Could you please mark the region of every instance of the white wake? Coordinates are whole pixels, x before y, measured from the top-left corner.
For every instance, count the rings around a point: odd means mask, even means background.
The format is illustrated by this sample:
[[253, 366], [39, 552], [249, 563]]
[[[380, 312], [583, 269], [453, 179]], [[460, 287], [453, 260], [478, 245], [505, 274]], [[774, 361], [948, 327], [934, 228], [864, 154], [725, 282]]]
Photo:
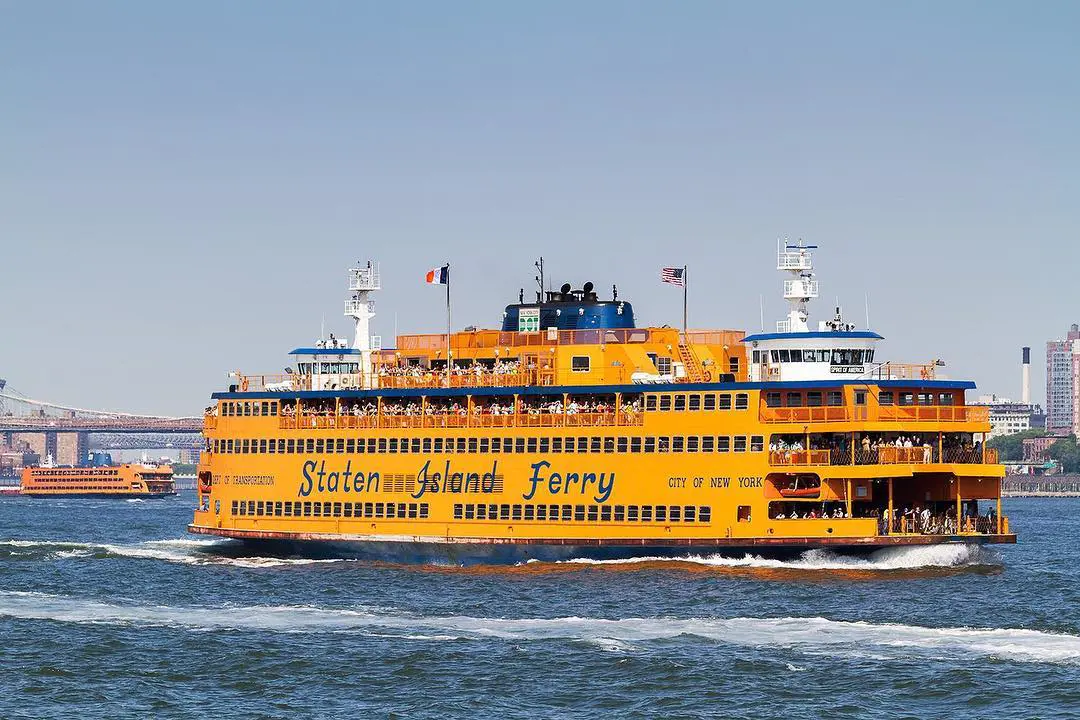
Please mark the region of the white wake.
[[904, 570], [933, 567], [956, 567], [1000, 564], [1000, 558], [991, 550], [972, 544], [950, 544], [942, 545], [884, 548], [865, 555], [845, 555], [827, 550], [815, 549], [804, 552], [797, 558], [789, 560], [772, 559], [748, 554], [740, 558], [718, 555], [695, 555], [683, 557], [646, 557], [611, 560], [597, 560], [582, 558], [558, 561], [567, 564], [598, 565], [613, 565], [664, 562], [687, 563], [721, 567], [808, 570], [858, 570], [875, 571]]
[[605, 648], [632, 649], [636, 644], [682, 637], [745, 647], [792, 649], [812, 654], [841, 657], [904, 658], [1000, 658], [1025, 662], [1080, 664], [1080, 636], [1023, 629], [934, 628], [914, 625], [838, 621], [817, 617], [752, 618], [639, 618], [609, 619], [573, 617], [546, 619], [515, 619], [462, 616], [421, 616], [375, 612], [369, 609], [338, 609], [301, 606], [180, 607], [118, 604], [45, 594], [0, 591], [0, 617], [59, 622], [173, 627], [199, 631], [219, 629], [299, 633], [357, 632], [406, 640], [502, 639], [515, 642], [553, 640], [585, 641]]
[[226, 552], [238, 546], [231, 540], [192, 539], [162, 539], [133, 544], [94, 543], [40, 540], [12, 540], [0, 541], [0, 548], [7, 547], [9, 555], [17, 556], [35, 553], [58, 559], [85, 558], [99, 556], [154, 560], [190, 565], [216, 565], [249, 568], [261, 568], [329, 563], [350, 562], [344, 559], [325, 559], [289, 558], [231, 555]]

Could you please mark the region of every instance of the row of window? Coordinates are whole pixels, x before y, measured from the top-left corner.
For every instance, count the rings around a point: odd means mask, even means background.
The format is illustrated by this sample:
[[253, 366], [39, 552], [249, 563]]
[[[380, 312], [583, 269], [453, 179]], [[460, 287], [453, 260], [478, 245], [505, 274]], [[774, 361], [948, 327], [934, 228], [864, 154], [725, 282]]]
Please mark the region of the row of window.
[[[749, 393], [684, 393], [668, 394], [646, 393], [644, 397], [646, 410], [657, 411], [708, 411], [745, 410], [749, 408]], [[278, 416], [278, 401], [223, 401], [221, 405], [221, 415], [225, 417], [270, 416]]]
[[874, 349], [775, 349], [770, 351], [760, 350], [753, 350], [752, 361], [756, 365], [769, 360], [771, 364], [784, 363], [818, 362], [836, 365], [859, 365], [872, 362], [874, 354]]
[[[67, 483], [60, 484], [50, 483], [35, 483], [31, 486], [27, 486], [27, 490], [31, 491], [44, 490], [62, 490], [66, 492], [74, 490], [99, 491], [104, 491], [123, 490], [127, 489], [127, 485], [123, 482], [106, 485], [101, 484], [85, 485], [74, 485]], [[131, 482], [131, 489], [138, 489], [140, 484]]]
[[221, 415], [226, 417], [267, 416], [278, 416], [278, 401], [226, 401], [221, 403]]
[[397, 519], [428, 519], [430, 506], [426, 503], [386, 502], [345, 502], [232, 500], [232, 516], [277, 517], [311, 517]]
[[514, 453], [601, 453], [762, 452], [764, 448], [764, 436], [710, 436], [567, 437], [467, 438], [398, 438], [212, 439], [210, 449], [214, 454], [406, 454], [457, 453], [461, 454]]
[[[765, 403], [767, 407], [799, 407], [842, 406], [844, 402], [843, 392], [838, 389], [828, 391], [809, 391], [805, 392], [795, 391], [782, 392], [778, 391], [769, 391], [765, 393]], [[934, 393], [930, 392], [909, 392], [879, 391], [878, 396], [879, 405], [890, 406], [897, 404], [903, 406], [929, 406], [934, 405], [949, 406], [953, 405], [955, 395], [951, 392]], [[857, 406], [866, 405], [866, 390], [856, 390], [854, 399]]]
[[537, 504], [454, 504], [453, 517], [457, 520], [492, 520], [570, 522], [696, 522], [707, 523], [711, 521], [711, 506], [647, 505], [601, 505]]
[[645, 394], [645, 409], [649, 411], [689, 411], [740, 410], [746, 410], [749, 406], [749, 395], [745, 393], [706, 393], [702, 394], [692, 393], [678, 393], [674, 394]]
[[62, 478], [70, 476], [77, 478], [91, 476], [115, 476], [119, 475], [119, 470], [113, 469], [70, 468], [63, 468], [59, 469], [35, 469], [33, 473], [34, 477], [58, 477]]
[[895, 393], [891, 391], [880, 391], [878, 395], [879, 405], [890, 405], [897, 404], [903, 406], [912, 406], [916, 404], [920, 406], [927, 406], [936, 405], [949, 406], [953, 405], [954, 399], [953, 393], [949, 392], [936, 393], [930, 392], [922, 392], [918, 393], [906, 392]]

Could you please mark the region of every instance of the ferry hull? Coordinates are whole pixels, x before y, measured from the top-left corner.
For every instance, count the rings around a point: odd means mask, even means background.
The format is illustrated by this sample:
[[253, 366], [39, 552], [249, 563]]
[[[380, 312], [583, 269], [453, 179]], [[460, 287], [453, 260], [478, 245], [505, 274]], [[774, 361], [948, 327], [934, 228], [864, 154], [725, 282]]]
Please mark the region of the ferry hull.
[[684, 540], [677, 542], [652, 539], [590, 540], [579, 539], [467, 538], [453, 539], [406, 537], [383, 537], [239, 530], [189, 525], [188, 531], [195, 534], [213, 535], [241, 540], [257, 554], [286, 555], [319, 558], [339, 558], [417, 563], [430, 562], [463, 565], [486, 564], [512, 564], [533, 560], [551, 562], [574, 559], [613, 560], [653, 557], [672, 558], [711, 555], [742, 557], [747, 554], [788, 559], [812, 549], [829, 549], [840, 553], [863, 554], [888, 547], [952, 544], [1015, 544], [1016, 534], [952, 535], [904, 535], [857, 538], [725, 538]]
[[104, 498], [121, 499], [158, 499], [178, 496], [177, 491], [153, 493], [133, 493], [99, 492], [64, 493], [54, 492], [30, 492], [22, 491], [19, 495], [35, 498], [73, 498], [96, 499]]

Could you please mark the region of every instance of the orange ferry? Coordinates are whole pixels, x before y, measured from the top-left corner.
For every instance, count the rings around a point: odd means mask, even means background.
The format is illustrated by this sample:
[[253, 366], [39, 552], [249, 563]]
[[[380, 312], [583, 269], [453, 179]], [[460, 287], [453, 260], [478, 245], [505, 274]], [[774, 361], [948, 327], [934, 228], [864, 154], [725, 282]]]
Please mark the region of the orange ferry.
[[57, 466], [48, 458], [41, 466], [23, 468], [20, 494], [35, 497], [96, 497], [141, 498], [177, 495], [171, 466], [145, 463], [87, 467]]
[[[630, 302], [599, 298], [590, 282], [577, 291], [569, 285], [505, 307], [501, 329], [397, 337], [394, 350], [383, 349], [367, 334], [380, 274], [373, 263], [351, 270], [345, 313], [356, 322], [352, 346], [337, 337], [292, 351], [294, 365], [282, 376], [235, 374], [229, 390], [215, 393], [205, 418], [205, 447], [198, 470], [198, 506], [188, 530], [304, 553], [472, 561], [680, 555], [733, 551], [787, 553], [822, 547], [856, 551], [903, 545], [1016, 542], [1001, 508], [1002, 465], [985, 442], [990, 429], [987, 408], [968, 406], [964, 395], [975, 383], [943, 377], [941, 361], [907, 366], [876, 359], [880, 335], [845, 322], [840, 313], [811, 330], [806, 304], [818, 295], [810, 245], [779, 246], [776, 269], [788, 274], [783, 290], [791, 311], [772, 333], [636, 327]], [[448, 282], [448, 267], [428, 274], [428, 282]]]

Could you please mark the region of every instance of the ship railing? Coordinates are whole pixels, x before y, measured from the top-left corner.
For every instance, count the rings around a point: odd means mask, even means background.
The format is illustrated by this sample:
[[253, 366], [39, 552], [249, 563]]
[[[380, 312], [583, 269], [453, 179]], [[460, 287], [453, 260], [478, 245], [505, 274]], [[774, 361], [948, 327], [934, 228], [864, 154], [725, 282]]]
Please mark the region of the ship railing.
[[552, 413], [462, 414], [446, 413], [417, 415], [366, 415], [302, 413], [298, 415], [279, 415], [279, 427], [286, 430], [325, 429], [423, 428], [475, 428], [572, 427], [639, 426], [643, 424], [643, 413], [611, 412], [597, 413]]
[[[537, 332], [505, 332], [498, 330], [479, 330], [452, 334], [450, 350], [459, 355], [462, 351], [482, 349], [544, 347], [558, 345], [638, 344], [651, 342], [675, 345], [678, 341], [679, 330], [667, 328], [599, 328], [578, 330], [544, 330]], [[445, 334], [398, 335], [396, 351], [402, 353], [445, 351], [447, 338]], [[745, 334], [740, 331], [720, 329], [716, 330], [690, 330], [686, 335], [691, 343], [736, 346]]]
[[205, 430], [215, 430], [218, 425], [218, 415], [211, 413], [204, 413], [203, 426]]
[[989, 408], [984, 406], [943, 405], [939, 406], [893, 405], [885, 405], [878, 408], [878, 419], [888, 421], [941, 422], [989, 422]]
[[255, 375], [237, 374], [235, 386], [239, 392], [280, 392], [303, 391], [311, 389], [311, 375], [287, 374], [267, 374]]
[[910, 422], [989, 422], [989, 408], [982, 406], [909, 406], [885, 405], [874, 408], [866, 406], [849, 407], [839, 406], [793, 407], [762, 407], [760, 413], [761, 421], [767, 423], [819, 423], [865, 421]]
[[830, 465], [830, 450], [799, 450], [793, 451], [781, 450], [779, 451], [770, 451], [769, 456], [770, 464], [776, 466], [803, 466]]
[[878, 365], [865, 376], [878, 380], [890, 380], [894, 379], [909, 380], [934, 380], [937, 375], [937, 363], [923, 364], [911, 364], [886, 362]]
[[379, 389], [396, 389], [453, 388], [490, 388], [532, 386], [552, 383], [544, 381], [548, 375], [538, 372], [526, 372], [513, 373], [478, 373], [468, 372], [452, 373], [448, 378], [445, 372], [429, 372], [417, 375], [381, 373], [377, 374]]
[[1000, 526], [997, 516], [964, 516], [957, 527], [955, 515], [948, 513], [931, 515], [927, 520], [920, 514], [903, 515], [898, 513], [890, 522], [880, 519], [878, 523], [878, 534], [901, 535], [992, 535], [1009, 533], [1009, 518], [1003, 514], [1000, 518]]

